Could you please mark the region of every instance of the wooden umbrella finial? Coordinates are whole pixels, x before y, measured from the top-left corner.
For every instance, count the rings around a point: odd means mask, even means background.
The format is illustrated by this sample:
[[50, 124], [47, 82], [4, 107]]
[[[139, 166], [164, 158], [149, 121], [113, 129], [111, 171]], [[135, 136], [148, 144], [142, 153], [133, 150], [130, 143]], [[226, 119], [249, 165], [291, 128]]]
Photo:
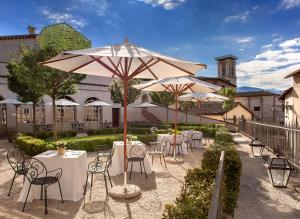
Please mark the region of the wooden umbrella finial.
[[125, 45], [129, 44], [129, 42], [128, 37], [125, 37], [124, 42]]

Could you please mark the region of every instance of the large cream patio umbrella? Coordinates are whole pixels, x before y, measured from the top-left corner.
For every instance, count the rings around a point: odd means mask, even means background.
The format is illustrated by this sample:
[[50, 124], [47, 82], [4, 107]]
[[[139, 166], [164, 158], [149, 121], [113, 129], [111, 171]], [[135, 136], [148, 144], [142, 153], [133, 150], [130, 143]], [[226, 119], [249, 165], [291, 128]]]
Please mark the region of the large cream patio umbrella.
[[[222, 102], [226, 100], [228, 100], [228, 98], [214, 93], [189, 93], [178, 97], [178, 100], [181, 101], [191, 101], [196, 102], [200, 105], [198, 106], [201, 107], [201, 103], [206, 102]], [[201, 122], [201, 113], [200, 116], [200, 124]]]
[[176, 156], [175, 148], [176, 144], [177, 126], [178, 99], [179, 96], [185, 93], [190, 93], [199, 92], [206, 93], [219, 91], [222, 88], [204, 81], [202, 81], [196, 78], [187, 76], [183, 76], [181, 77], [174, 77], [166, 78], [158, 80], [154, 80], [144, 83], [145, 84], [134, 85], [135, 88], [140, 89], [146, 91], [165, 91], [173, 93], [175, 97], [175, 120], [174, 122], [175, 126], [174, 147], [173, 151], [173, 155], [174, 161]]
[[61, 70], [70, 73], [78, 73], [90, 75], [104, 76], [121, 79], [124, 87], [124, 167], [124, 194], [127, 190], [126, 183], [127, 183], [126, 162], [127, 157], [126, 153], [127, 145], [126, 141], [127, 129], [127, 106], [128, 84], [129, 81], [134, 78], [157, 79], [173, 76], [179, 76], [194, 75], [199, 70], [204, 69], [207, 65], [185, 61], [157, 53], [129, 43], [127, 38], [124, 43], [120, 45], [105, 46], [105, 47], [63, 52], [49, 60], [42, 63], [47, 66]]

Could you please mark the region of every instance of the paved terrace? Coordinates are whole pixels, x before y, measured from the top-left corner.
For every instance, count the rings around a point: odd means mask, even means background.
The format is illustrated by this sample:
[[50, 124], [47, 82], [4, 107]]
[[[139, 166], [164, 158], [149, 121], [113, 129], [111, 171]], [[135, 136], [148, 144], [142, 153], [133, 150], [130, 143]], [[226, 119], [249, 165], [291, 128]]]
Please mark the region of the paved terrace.
[[[235, 218], [240, 219], [298, 219], [300, 218], [300, 182], [300, 177], [295, 177], [291, 177], [288, 188], [274, 188], [269, 181], [267, 170], [261, 158], [253, 158], [249, 145], [250, 139], [240, 134], [233, 134], [235, 141], [239, 143], [238, 148], [242, 162], [242, 172], [240, 190], [238, 201], [238, 206], [235, 212]], [[265, 150], [263, 154], [268, 154]]]
[[[92, 190], [88, 187], [86, 198], [75, 203], [70, 201], [66, 201], [62, 204], [59, 200], [53, 200], [49, 199], [48, 204], [48, 208], [49, 212], [47, 216], [44, 215], [44, 201], [36, 200], [32, 203], [27, 203], [24, 214], [21, 210], [23, 203], [17, 202], [22, 186], [22, 177], [18, 177], [15, 183], [10, 197], [7, 196], [13, 175], [13, 171], [10, 167], [6, 159], [6, 151], [11, 145], [6, 141], [2, 140], [0, 143], [0, 218], [53, 218], [57, 219], [62, 218], [116, 218], [120, 219], [124, 218], [145, 219], [161, 218], [166, 203], [170, 203], [175, 200], [180, 191], [187, 169], [199, 166], [204, 152], [205, 148], [195, 150], [184, 157], [185, 163], [181, 165], [175, 165], [167, 164], [169, 169], [165, 169], [161, 166], [158, 156], [154, 163], [154, 172], [146, 179], [144, 174], [133, 173], [131, 182], [140, 186], [143, 194], [139, 197], [131, 200], [116, 200], [106, 195], [103, 178], [101, 175], [94, 177], [94, 182]], [[121, 176], [112, 177], [113, 184], [121, 184], [123, 177]], [[96, 156], [92, 153], [88, 153], [88, 160], [92, 160]]]

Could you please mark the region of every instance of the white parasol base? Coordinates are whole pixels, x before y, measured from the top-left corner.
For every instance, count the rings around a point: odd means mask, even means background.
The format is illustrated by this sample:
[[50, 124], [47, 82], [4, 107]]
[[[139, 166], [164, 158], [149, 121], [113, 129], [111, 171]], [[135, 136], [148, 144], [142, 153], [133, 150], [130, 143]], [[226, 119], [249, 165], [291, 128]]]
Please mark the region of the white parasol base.
[[167, 163], [174, 164], [183, 164], [184, 163], [183, 159], [175, 157], [166, 157], [165, 159]]
[[141, 190], [138, 186], [131, 184], [127, 184], [126, 189], [125, 189], [124, 185], [120, 185], [112, 187], [113, 188], [109, 191], [109, 195], [114, 198], [121, 199], [130, 199], [139, 196], [141, 194]]

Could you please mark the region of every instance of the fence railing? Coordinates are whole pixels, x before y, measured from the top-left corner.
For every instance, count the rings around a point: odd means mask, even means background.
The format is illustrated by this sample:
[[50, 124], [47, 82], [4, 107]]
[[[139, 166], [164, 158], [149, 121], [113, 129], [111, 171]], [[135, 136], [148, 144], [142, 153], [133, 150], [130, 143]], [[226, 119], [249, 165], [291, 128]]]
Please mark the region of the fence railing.
[[250, 121], [240, 121], [239, 128], [240, 131], [254, 138], [257, 138], [263, 142], [268, 148], [274, 152], [279, 153], [285, 156], [295, 167], [300, 168], [300, 129], [276, 125], [262, 123], [258, 122]]
[[221, 219], [222, 217], [222, 188], [224, 172], [224, 151], [222, 151], [221, 154], [217, 172], [215, 180], [214, 188], [210, 204], [210, 208], [208, 214], [208, 219]]

